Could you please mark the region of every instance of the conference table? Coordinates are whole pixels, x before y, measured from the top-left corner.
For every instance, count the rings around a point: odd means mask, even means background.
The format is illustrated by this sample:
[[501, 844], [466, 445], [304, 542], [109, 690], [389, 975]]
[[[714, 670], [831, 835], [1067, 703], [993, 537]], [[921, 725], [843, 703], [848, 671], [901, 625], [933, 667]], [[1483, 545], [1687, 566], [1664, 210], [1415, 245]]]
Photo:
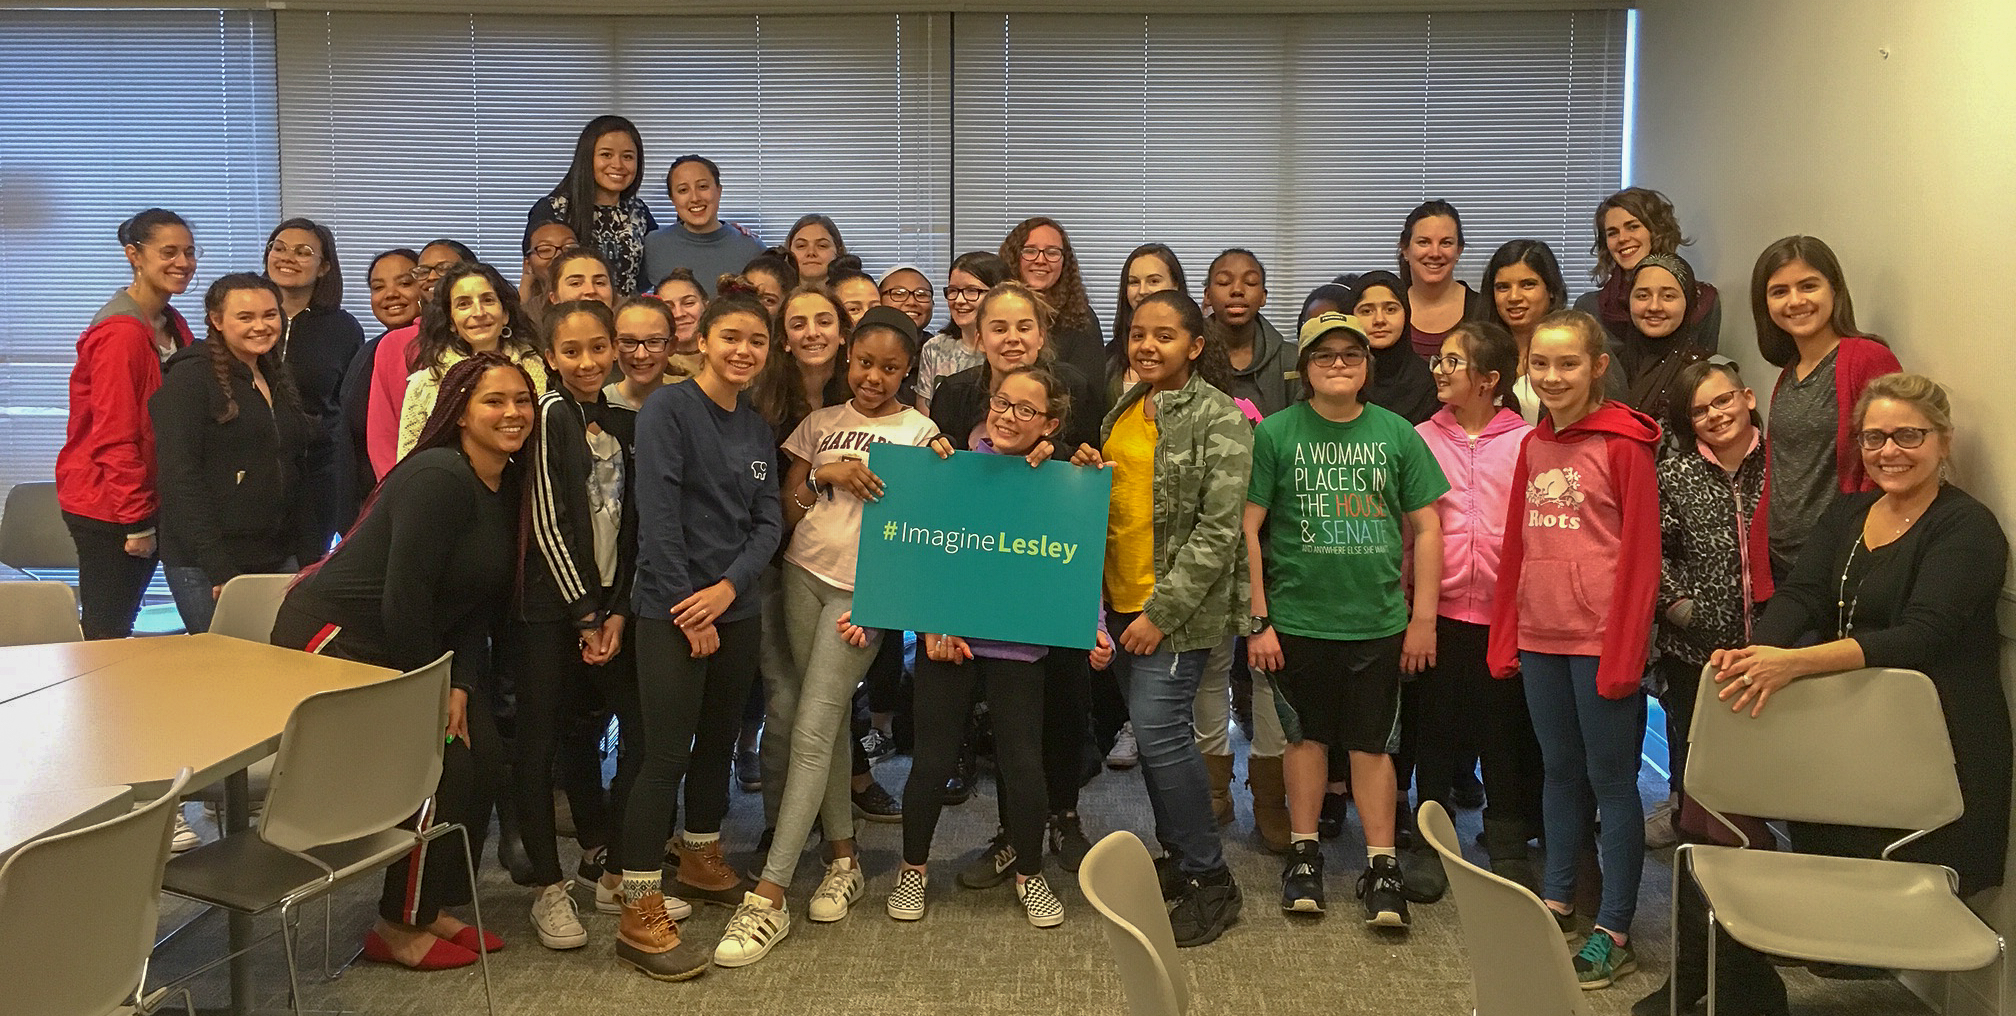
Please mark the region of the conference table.
[[[369, 685], [397, 675], [388, 669], [208, 633], [65, 644], [0, 648], [0, 801], [0, 829], [10, 836], [37, 835], [88, 824], [89, 815], [104, 816], [114, 794], [144, 801], [164, 792], [184, 766], [193, 771], [188, 791], [224, 783], [223, 827], [227, 833], [247, 829], [250, 807], [246, 766], [273, 753], [295, 705], [319, 692]], [[244, 963], [231, 963], [231, 1000], [235, 1011], [248, 1003], [249, 985]], [[251, 942], [250, 920], [232, 913], [229, 940], [234, 953]]]

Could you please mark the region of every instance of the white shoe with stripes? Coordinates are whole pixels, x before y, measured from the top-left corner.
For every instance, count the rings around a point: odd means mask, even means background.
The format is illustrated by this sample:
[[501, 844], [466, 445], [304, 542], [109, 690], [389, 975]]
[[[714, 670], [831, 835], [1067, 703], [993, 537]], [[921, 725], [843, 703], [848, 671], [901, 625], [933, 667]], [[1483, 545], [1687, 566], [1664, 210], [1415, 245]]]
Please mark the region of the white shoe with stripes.
[[772, 904], [766, 898], [749, 891], [729, 921], [714, 954], [716, 965], [732, 968], [753, 964], [764, 956], [790, 932], [791, 920], [787, 910]]
[[836, 859], [830, 863], [808, 907], [808, 917], [815, 922], [828, 923], [844, 919], [865, 888], [865, 882], [855, 859], [850, 856]]

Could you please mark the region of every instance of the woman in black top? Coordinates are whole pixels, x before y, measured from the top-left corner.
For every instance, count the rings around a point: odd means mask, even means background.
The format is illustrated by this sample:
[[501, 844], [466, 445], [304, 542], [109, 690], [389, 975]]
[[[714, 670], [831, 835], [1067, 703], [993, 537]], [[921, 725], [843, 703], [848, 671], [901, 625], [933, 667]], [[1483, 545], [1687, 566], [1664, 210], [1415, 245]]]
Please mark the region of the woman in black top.
[[[1049, 217], [1034, 217], [1019, 223], [1004, 240], [998, 253], [1014, 279], [1044, 299], [1056, 314], [1048, 332], [1056, 359], [1069, 365], [1086, 379], [1102, 379], [1106, 368], [1106, 352], [1100, 322], [1089, 303], [1076, 254], [1062, 225]], [[1094, 392], [1097, 401], [1078, 401], [1078, 391], [1072, 393], [1076, 415], [1095, 420], [1102, 417], [1109, 403], [1100, 384]]]
[[[1892, 373], [1869, 382], [1855, 410], [1853, 432], [1875, 491], [1843, 495], [1812, 530], [1788, 579], [1777, 591], [1753, 631], [1754, 645], [1712, 653], [1720, 697], [1738, 712], [1760, 713], [1779, 689], [1794, 681], [1867, 666], [1921, 670], [1936, 684], [1949, 733], [1964, 807], [1962, 818], [1898, 850], [1899, 859], [1945, 865], [1955, 870], [1962, 896], [2002, 884], [2010, 814], [2012, 743], [2007, 703], [2000, 680], [1996, 603], [2006, 575], [2009, 542], [1990, 509], [1944, 479], [1953, 431], [1948, 398], [1941, 387], [1921, 375]], [[1718, 995], [1744, 1001], [1745, 1011], [1785, 1011], [1783, 986], [1768, 961], [1724, 936], [1718, 943]], [[1874, 858], [1897, 832], [1793, 822], [1792, 845], [1802, 852]], [[1675, 978], [1687, 1004], [1705, 993], [1705, 966], [1698, 961], [1692, 967], [1676, 963]], [[1681, 938], [1699, 941], [1705, 920], [1696, 893], [1683, 894]], [[1816, 637], [1818, 644], [1786, 649]]]
[[[445, 371], [437, 401], [411, 454], [398, 463], [364, 505], [361, 519], [330, 557], [302, 574], [279, 609], [271, 643], [406, 671], [424, 666], [448, 650], [455, 651], [444, 761], [432, 811], [415, 818], [463, 823], [471, 839], [470, 854], [480, 857], [494, 790], [482, 776], [499, 771], [499, 744], [484, 671], [491, 631], [505, 619], [518, 571], [521, 520], [528, 508], [513, 457], [535, 434], [533, 386], [521, 365], [493, 351], [460, 360]], [[494, 951], [504, 944], [493, 935], [478, 943], [475, 930], [440, 909], [470, 902], [462, 850], [450, 841], [428, 849], [419, 879], [404, 859], [388, 869], [376, 924], [365, 940], [365, 957], [419, 969], [442, 969], [475, 963], [477, 948]]]
[[283, 220], [269, 235], [265, 255], [266, 276], [280, 291], [284, 325], [278, 344], [279, 360], [291, 369], [303, 408], [315, 424], [302, 477], [302, 492], [323, 552], [335, 534], [343, 486], [338, 449], [342, 428], [341, 388], [347, 371], [364, 342], [362, 327], [342, 306], [343, 284], [334, 238], [328, 227], [305, 217]]
[[238, 574], [282, 572], [319, 559], [326, 545], [302, 482], [313, 426], [304, 414], [290, 372], [275, 349], [283, 329], [281, 294], [271, 282], [248, 273], [225, 275], [211, 285], [205, 296], [206, 341], [183, 348], [167, 361], [163, 385], [148, 401], [157, 441], [157, 486], [162, 500], [161, 549], [170, 587], [187, 630], [207, 632], [221, 586]]

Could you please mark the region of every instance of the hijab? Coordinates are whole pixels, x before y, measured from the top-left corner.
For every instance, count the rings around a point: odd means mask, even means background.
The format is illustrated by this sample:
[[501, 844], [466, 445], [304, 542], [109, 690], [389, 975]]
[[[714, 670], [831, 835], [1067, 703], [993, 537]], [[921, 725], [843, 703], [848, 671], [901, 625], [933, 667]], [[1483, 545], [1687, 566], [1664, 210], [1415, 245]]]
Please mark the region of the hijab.
[[1385, 288], [1392, 292], [1402, 307], [1403, 318], [1398, 340], [1387, 348], [1372, 348], [1369, 363], [1371, 370], [1362, 394], [1362, 400], [1394, 412], [1414, 426], [1424, 422], [1439, 409], [1433, 376], [1426, 360], [1413, 350], [1411, 315], [1405, 285], [1394, 272], [1379, 270], [1343, 278], [1344, 285], [1333, 284], [1318, 287], [1305, 302], [1304, 318], [1309, 304], [1321, 299], [1336, 300], [1345, 313], [1352, 314], [1370, 288]]

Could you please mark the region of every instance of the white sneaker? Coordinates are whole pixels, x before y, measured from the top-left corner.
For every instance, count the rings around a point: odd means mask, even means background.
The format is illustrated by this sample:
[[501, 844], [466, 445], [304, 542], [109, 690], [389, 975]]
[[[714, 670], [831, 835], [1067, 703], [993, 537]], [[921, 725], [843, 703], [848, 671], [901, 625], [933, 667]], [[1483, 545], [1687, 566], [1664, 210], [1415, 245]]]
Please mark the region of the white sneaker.
[[1043, 876], [1039, 873], [1017, 883], [1016, 890], [1030, 924], [1040, 928], [1056, 927], [1064, 922], [1064, 913], [1061, 903], [1047, 884]]
[[201, 838], [188, 823], [178, 806], [175, 813], [171, 846], [172, 852], [177, 853], [189, 851], [202, 844]]
[[808, 915], [814, 922], [829, 923], [844, 919], [848, 914], [852, 903], [859, 898], [865, 888], [865, 883], [854, 857], [841, 857], [830, 863], [809, 905]]
[[766, 898], [749, 891], [730, 919], [714, 953], [714, 962], [721, 967], [742, 967], [758, 961], [789, 933], [792, 922], [786, 909], [772, 905]]
[[1676, 826], [1678, 815], [1677, 801], [1670, 797], [1657, 803], [1649, 816], [1645, 819], [1644, 834], [1646, 848], [1662, 849], [1676, 845], [1678, 841]]
[[564, 881], [545, 887], [533, 904], [531, 916], [536, 935], [544, 947], [556, 950], [579, 948], [588, 942], [588, 933], [580, 921], [577, 906], [569, 891], [570, 881]]
[[925, 891], [928, 884], [928, 877], [924, 872], [908, 868], [900, 869], [897, 882], [887, 899], [887, 911], [891, 918], [906, 921], [916, 921], [924, 918], [926, 907]]
[[1139, 761], [1138, 743], [1131, 727], [1131, 720], [1123, 724], [1116, 736], [1113, 747], [1104, 760], [1108, 768], [1119, 770], [1130, 769], [1136, 766]]

